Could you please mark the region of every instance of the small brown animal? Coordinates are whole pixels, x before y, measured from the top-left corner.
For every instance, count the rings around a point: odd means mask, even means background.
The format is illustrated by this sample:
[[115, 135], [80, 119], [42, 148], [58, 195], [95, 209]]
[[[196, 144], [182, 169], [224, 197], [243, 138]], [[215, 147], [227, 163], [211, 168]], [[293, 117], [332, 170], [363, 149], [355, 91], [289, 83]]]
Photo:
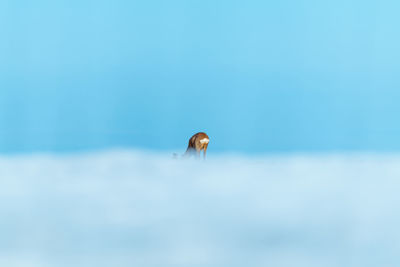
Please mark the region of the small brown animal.
[[188, 148], [183, 156], [186, 157], [190, 157], [190, 156], [195, 154], [198, 159], [199, 159], [201, 150], [203, 150], [203, 156], [204, 160], [206, 157], [206, 153], [209, 142], [209, 138], [207, 134], [203, 132], [199, 132], [192, 136], [189, 140]]

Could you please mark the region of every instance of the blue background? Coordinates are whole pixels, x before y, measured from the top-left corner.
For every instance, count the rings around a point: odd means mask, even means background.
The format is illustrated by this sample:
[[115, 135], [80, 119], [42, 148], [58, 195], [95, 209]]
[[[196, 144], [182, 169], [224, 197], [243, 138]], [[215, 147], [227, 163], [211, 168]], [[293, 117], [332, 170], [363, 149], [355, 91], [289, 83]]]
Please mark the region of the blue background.
[[400, 1], [314, 1], [308, 0], [290, 1], [54, 1], [0, 1], [0, 153], [53, 151], [57, 152], [91, 150], [121, 147], [160, 150], [184, 150], [191, 135], [198, 131], [206, 131], [211, 139], [210, 152], [235, 151], [245, 153], [360, 151], [398, 151], [400, 147], [399, 101], [400, 97], [400, 20], [399, 15]]

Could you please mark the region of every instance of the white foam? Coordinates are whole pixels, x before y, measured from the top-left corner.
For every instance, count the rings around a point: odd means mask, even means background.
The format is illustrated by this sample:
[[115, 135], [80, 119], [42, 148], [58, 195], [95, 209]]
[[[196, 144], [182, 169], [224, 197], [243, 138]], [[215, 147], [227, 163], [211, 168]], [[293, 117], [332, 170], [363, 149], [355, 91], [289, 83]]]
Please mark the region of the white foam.
[[9, 266], [183, 266], [319, 266], [380, 266], [383, 259], [386, 266], [399, 266], [400, 234], [398, 204], [400, 200], [400, 158], [396, 156], [315, 156], [261, 157], [210, 156], [207, 161], [179, 161], [170, 159], [170, 155], [125, 151], [85, 155], [0, 157], [0, 198], [0, 265]]

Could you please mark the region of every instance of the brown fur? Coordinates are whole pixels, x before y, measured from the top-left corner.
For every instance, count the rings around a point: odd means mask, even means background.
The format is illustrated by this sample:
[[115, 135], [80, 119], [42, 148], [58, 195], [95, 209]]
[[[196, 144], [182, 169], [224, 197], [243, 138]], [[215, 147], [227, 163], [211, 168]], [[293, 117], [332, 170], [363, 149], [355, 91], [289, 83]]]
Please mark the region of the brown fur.
[[202, 149], [203, 150], [203, 154], [204, 160], [206, 157], [206, 153], [208, 145], [208, 143], [203, 143], [203, 144], [199, 141], [205, 138], [209, 139], [208, 135], [207, 134], [203, 132], [198, 132], [200, 133], [197, 133], [190, 138], [189, 141], [188, 147], [184, 155], [184, 156], [188, 157], [196, 153], [196, 157], [200, 157], [200, 153]]

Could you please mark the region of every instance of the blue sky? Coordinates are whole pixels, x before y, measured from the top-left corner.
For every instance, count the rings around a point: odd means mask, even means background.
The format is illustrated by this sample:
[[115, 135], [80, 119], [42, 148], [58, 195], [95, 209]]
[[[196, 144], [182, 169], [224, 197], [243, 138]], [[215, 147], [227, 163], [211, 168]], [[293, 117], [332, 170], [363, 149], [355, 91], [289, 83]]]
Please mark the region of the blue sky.
[[78, 151], [119, 147], [165, 150], [185, 149], [189, 136], [198, 131], [206, 131], [211, 137], [210, 152], [235, 151], [245, 153], [361, 151], [398, 151], [400, 147], [400, 126], [398, 122], [400, 91], [400, 19], [398, 15], [400, 3], [393, 1], [188, 1], [4, 1], [0, 2], [0, 144], [0, 152]]

